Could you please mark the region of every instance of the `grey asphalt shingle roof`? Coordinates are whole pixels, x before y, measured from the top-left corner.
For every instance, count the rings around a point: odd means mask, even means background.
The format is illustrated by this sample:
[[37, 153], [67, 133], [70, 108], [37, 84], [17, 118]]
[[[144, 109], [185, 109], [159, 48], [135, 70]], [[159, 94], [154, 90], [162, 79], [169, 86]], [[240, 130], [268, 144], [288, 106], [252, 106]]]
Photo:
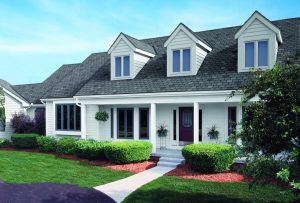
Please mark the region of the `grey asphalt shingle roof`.
[[[128, 80], [110, 80], [110, 57], [107, 52], [92, 54], [81, 63], [77, 64], [64, 65], [42, 83], [35, 84], [10, 86], [24, 98], [32, 103], [38, 103], [40, 98], [69, 98], [74, 96], [97, 95], [128, 94], [143, 93], [166, 92], [199, 91], [234, 90], [254, 80], [252, 73], [237, 73], [237, 41], [234, 36], [241, 26], [232, 27], [198, 32], [193, 33], [208, 44], [213, 49], [206, 57], [196, 76], [189, 76], [167, 77], [166, 68], [166, 49], [163, 45], [169, 36], [139, 40], [128, 37], [130, 39], [138, 46], [146, 45], [155, 51], [155, 57], [151, 59], [143, 68], [134, 79]], [[271, 22], [281, 30], [283, 43], [279, 45], [278, 50], [277, 61], [282, 63], [288, 60], [300, 64], [300, 18], [294, 18]]]
[[0, 87], [3, 88], [4, 88], [20, 98], [26, 101], [26, 99], [21, 96], [18, 92], [13, 89], [11, 84], [6, 81], [2, 79], [0, 79]]
[[156, 54], [156, 53], [152, 46], [137, 39], [130, 36], [126, 34], [122, 33], [133, 45], [135, 47], [142, 50], [152, 54]]

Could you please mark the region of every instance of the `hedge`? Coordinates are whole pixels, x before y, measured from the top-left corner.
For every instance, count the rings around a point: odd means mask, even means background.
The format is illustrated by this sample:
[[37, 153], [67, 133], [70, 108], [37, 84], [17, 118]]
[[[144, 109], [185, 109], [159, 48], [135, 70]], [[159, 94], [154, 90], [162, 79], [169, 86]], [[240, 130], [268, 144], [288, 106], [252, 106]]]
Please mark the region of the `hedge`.
[[35, 134], [14, 134], [11, 136], [12, 144], [13, 146], [17, 148], [36, 148], [37, 146], [37, 138], [41, 135]]
[[99, 142], [92, 140], [79, 140], [77, 141], [76, 142], [75, 151], [75, 155], [81, 158], [93, 159], [97, 159], [101, 160], [106, 159], [105, 152], [105, 148], [108, 144], [110, 142]]
[[190, 144], [192, 145], [188, 145], [183, 148], [182, 153], [186, 161], [186, 163], [190, 165], [193, 170], [206, 173], [221, 172], [228, 170], [229, 166], [233, 163], [235, 156], [235, 152], [232, 146], [227, 145], [215, 144]]
[[0, 148], [3, 147], [7, 147], [9, 145], [9, 141], [8, 140], [4, 138], [0, 138]]
[[39, 150], [45, 152], [55, 152], [57, 147], [57, 140], [53, 137], [46, 136], [42, 136], [37, 138], [37, 142]]
[[120, 164], [124, 164], [128, 163], [144, 161], [144, 160], [148, 160], [152, 151], [152, 144], [148, 142], [144, 141], [118, 141], [116, 142], [112, 142], [108, 144], [105, 148], [105, 154], [108, 159], [113, 163]]
[[60, 138], [57, 143], [57, 152], [61, 154], [69, 154], [73, 155], [75, 154], [76, 142], [78, 139], [73, 138], [69, 137], [62, 137], [64, 138]]

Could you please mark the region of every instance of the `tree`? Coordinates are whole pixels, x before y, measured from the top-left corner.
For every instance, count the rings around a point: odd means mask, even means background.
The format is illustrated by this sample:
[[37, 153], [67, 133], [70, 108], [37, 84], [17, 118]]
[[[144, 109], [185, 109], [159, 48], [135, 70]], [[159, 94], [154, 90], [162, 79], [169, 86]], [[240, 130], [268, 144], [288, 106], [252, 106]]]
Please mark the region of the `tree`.
[[5, 106], [4, 108], [5, 97], [4, 93], [3, 88], [0, 87], [0, 126], [5, 127], [5, 123], [6, 125], [5, 120], [6, 120], [5, 113]]
[[238, 136], [243, 140], [244, 149], [248, 152], [253, 152], [259, 150], [267, 155], [271, 155], [279, 153], [283, 151], [290, 151], [295, 150], [298, 152], [297, 161], [299, 166], [300, 162], [300, 80], [300, 69], [299, 65], [289, 65], [277, 64], [273, 69], [265, 71], [255, 71], [256, 79], [252, 84], [243, 88], [243, 93], [244, 97], [243, 102], [245, 104], [250, 100], [256, 96], [258, 96], [260, 100], [249, 105], [245, 108], [242, 121], [243, 128]]

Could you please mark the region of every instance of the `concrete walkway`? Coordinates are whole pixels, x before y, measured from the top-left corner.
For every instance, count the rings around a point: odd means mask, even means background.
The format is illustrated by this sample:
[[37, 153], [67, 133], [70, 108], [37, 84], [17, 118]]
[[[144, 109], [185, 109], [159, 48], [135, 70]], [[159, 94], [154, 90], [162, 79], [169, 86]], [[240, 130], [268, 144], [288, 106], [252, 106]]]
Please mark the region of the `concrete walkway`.
[[123, 179], [103, 185], [95, 187], [94, 189], [106, 194], [117, 202], [120, 202], [124, 200], [129, 194], [133, 192], [140, 187], [162, 176], [166, 173], [176, 168], [174, 167], [169, 167], [157, 166], [155, 167], [147, 170], [129, 177], [124, 179]]

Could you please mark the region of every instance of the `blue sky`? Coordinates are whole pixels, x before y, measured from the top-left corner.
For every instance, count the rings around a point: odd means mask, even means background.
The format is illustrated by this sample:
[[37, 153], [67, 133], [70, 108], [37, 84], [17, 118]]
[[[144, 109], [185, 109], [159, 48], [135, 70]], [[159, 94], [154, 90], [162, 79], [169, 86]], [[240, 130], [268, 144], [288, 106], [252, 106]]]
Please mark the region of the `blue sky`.
[[82, 62], [90, 53], [106, 51], [121, 31], [137, 38], [145, 38], [169, 35], [179, 22], [183, 22], [193, 30], [198, 31], [238, 25], [242, 24], [256, 9], [271, 20], [300, 17], [300, 0], [294, 0], [246, 0], [209, 0], [205, 1], [193, 0], [87, 0], [0, 0], [0, 78], [4, 79], [13, 84], [18, 84], [42, 82], [46, 78], [63, 64]]

